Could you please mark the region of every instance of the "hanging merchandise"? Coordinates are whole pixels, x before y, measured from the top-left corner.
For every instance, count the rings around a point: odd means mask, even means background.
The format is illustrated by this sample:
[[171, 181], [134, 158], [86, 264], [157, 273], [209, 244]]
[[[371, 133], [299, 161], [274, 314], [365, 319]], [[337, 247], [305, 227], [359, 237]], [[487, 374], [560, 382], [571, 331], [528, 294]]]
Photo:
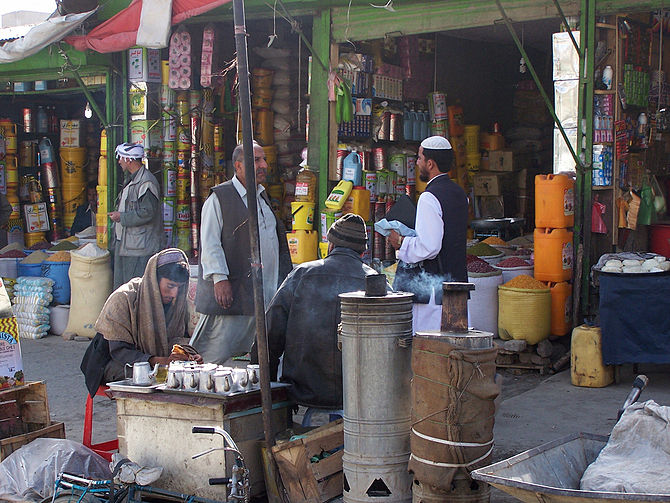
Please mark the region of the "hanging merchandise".
[[189, 32], [182, 28], [174, 32], [170, 38], [170, 78], [167, 82], [171, 89], [190, 89], [192, 82], [193, 84], [191, 65], [191, 36]]
[[350, 122], [353, 118], [353, 106], [351, 92], [351, 88], [348, 82], [344, 79], [336, 78], [340, 81], [335, 85], [336, 107], [336, 122], [339, 124], [343, 122]]
[[641, 198], [637, 219], [637, 223], [643, 225], [650, 225], [656, 221], [653, 202], [653, 192], [648, 180], [645, 180], [640, 191], [640, 200]]
[[605, 213], [606, 207], [603, 203], [599, 202], [596, 195], [596, 199], [592, 203], [592, 214], [591, 218], [592, 220], [591, 231], [594, 233], [607, 234], [607, 227], [602, 217]]
[[205, 88], [212, 87], [212, 79], [215, 39], [215, 34], [214, 25], [208, 24], [203, 31], [201, 57], [200, 80], [201, 86]]

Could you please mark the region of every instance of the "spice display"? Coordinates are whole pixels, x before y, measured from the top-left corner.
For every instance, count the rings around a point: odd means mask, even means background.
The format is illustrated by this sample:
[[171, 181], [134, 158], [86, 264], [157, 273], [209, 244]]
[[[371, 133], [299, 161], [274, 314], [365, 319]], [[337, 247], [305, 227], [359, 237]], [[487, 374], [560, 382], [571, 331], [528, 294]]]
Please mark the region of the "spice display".
[[502, 268], [528, 267], [530, 267], [530, 264], [524, 260], [518, 257], [512, 256], [496, 264], [497, 267]]
[[36, 264], [44, 262], [48, 258], [48, 254], [39, 250], [32, 253], [25, 258], [20, 262], [23, 264]]
[[19, 250], [10, 250], [0, 255], [0, 258], [25, 258], [26, 254], [23, 252]]
[[71, 261], [70, 254], [68, 251], [58, 251], [58, 252], [50, 256], [46, 259], [46, 261], [51, 262], [69, 262]]
[[477, 256], [492, 256], [499, 255], [502, 253], [496, 249], [484, 242], [481, 242], [467, 249], [467, 254]]
[[48, 251], [67, 251], [72, 250], [77, 248], [77, 245], [71, 241], [65, 240], [64, 240], [48, 249], [50, 250]]
[[34, 244], [27, 249], [32, 250], [42, 250], [50, 248], [52, 246], [50, 242], [45, 241], [41, 241]]
[[546, 285], [530, 276], [526, 275], [520, 275], [513, 278], [502, 286], [521, 289], [533, 290], [534, 289], [539, 290], [549, 289]]
[[486, 262], [486, 261], [475, 256], [467, 256], [467, 273], [489, 273], [497, 270]]
[[490, 245], [495, 246], [507, 246], [507, 242], [500, 238], [496, 236], [491, 236], [481, 241], [483, 242]]

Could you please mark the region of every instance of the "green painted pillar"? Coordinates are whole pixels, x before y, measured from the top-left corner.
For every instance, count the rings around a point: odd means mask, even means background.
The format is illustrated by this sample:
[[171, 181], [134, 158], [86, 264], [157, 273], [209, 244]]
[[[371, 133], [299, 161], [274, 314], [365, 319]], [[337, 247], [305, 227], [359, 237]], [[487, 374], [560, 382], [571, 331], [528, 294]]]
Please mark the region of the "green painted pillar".
[[[308, 165], [319, 172], [318, 184], [319, 210], [323, 209], [325, 200], [328, 194], [329, 124], [329, 108], [327, 82], [329, 73], [313, 58], [311, 69], [311, 84], [309, 126]], [[330, 10], [326, 9], [316, 13], [313, 20], [312, 43], [315, 54], [327, 65], [330, 58], [330, 35], [331, 19]]]

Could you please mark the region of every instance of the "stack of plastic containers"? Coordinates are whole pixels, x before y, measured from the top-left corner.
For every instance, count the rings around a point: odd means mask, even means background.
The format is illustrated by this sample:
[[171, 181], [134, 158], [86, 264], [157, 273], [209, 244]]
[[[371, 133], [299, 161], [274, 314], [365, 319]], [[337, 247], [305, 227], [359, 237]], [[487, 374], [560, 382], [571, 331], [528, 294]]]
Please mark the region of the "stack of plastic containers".
[[571, 229], [574, 224], [574, 180], [566, 175], [537, 175], [535, 179], [535, 214], [534, 251], [535, 256], [534, 275], [536, 279], [546, 283], [551, 291], [552, 308], [551, 313], [551, 335], [562, 336], [570, 332], [572, 328], [572, 288], [569, 282], [572, 278], [573, 258], [573, 233]]
[[96, 237], [97, 245], [103, 249], [107, 249], [108, 245], [108, 201], [107, 178], [108, 169], [107, 142], [106, 130], [102, 129], [100, 139], [100, 155], [98, 163], [98, 185], [97, 187], [98, 201], [96, 213]]

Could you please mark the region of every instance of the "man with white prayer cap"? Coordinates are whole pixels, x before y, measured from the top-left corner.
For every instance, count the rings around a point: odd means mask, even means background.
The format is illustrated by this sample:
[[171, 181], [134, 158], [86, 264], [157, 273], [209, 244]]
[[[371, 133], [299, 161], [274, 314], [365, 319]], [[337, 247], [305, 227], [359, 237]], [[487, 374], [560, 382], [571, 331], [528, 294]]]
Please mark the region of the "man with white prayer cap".
[[115, 223], [113, 227], [114, 231], [113, 247], [114, 253], [114, 289], [124, 284], [134, 277], [142, 277], [149, 258], [163, 248], [162, 218], [160, 208], [160, 194], [158, 181], [152, 173], [144, 167], [142, 160], [145, 150], [140, 144], [124, 143], [116, 146], [116, 157], [122, 169], [127, 175], [127, 182], [122, 191], [118, 201], [117, 211], [113, 211], [108, 214], [111, 220]]
[[467, 282], [466, 251], [468, 212], [468, 202], [466, 192], [448, 177], [453, 161], [453, 152], [450, 142], [442, 136], [432, 136], [423, 140], [420, 146], [416, 165], [420, 179], [428, 184], [418, 199], [415, 229], [417, 236], [405, 237], [392, 230], [388, 238], [398, 253], [399, 263], [394, 288], [415, 293], [413, 312], [414, 332], [440, 330], [442, 286], [442, 281]]

